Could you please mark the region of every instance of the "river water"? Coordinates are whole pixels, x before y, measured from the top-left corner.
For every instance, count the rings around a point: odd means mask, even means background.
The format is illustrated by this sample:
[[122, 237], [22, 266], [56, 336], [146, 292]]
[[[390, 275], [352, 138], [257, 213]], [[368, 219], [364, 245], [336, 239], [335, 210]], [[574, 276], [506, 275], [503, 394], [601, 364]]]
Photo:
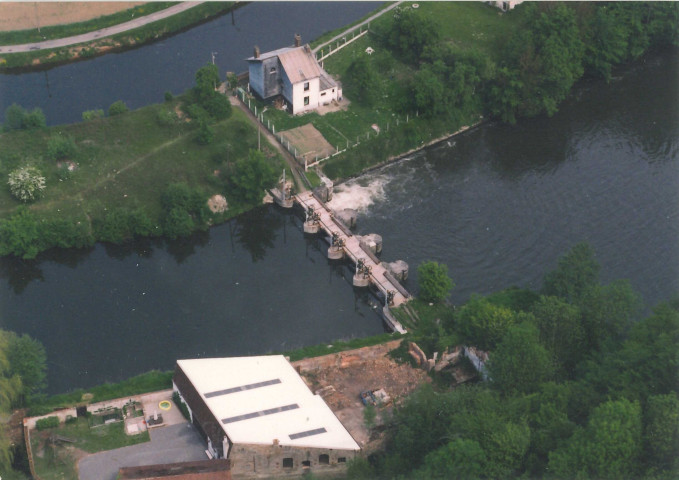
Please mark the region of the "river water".
[[[474, 292], [486, 293], [513, 285], [538, 288], [544, 275], [575, 242], [588, 241], [595, 249], [605, 283], [617, 278], [628, 278], [650, 306], [679, 291], [679, 72], [679, 57], [675, 51], [649, 57], [606, 85], [600, 81], [583, 84], [552, 119], [525, 120], [514, 126], [488, 124], [338, 187], [333, 205], [360, 208], [358, 233], [378, 232], [384, 238], [383, 260], [406, 259], [413, 272], [405, 287], [416, 291], [416, 265], [430, 258], [447, 264], [456, 284], [450, 300], [460, 304]], [[153, 368], [170, 369], [177, 358], [255, 354], [383, 332], [376, 299], [352, 288], [348, 268], [327, 263], [324, 242], [303, 236], [300, 217], [266, 206], [182, 242], [144, 241], [122, 247], [99, 245], [84, 251], [49, 252], [34, 263], [0, 258], [0, 327], [28, 334], [42, 341], [48, 351], [50, 392], [58, 392], [124, 378]]]

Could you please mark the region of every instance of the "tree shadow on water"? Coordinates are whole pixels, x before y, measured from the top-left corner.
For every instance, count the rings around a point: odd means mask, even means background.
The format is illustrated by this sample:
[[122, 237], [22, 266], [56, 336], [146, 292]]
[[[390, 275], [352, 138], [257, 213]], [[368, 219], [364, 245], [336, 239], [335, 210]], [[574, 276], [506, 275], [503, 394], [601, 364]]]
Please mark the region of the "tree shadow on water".
[[264, 207], [251, 210], [238, 216], [233, 223], [233, 228], [231, 232], [240, 245], [250, 253], [254, 263], [265, 258], [266, 250], [274, 247], [274, 242], [277, 237], [277, 230], [284, 226], [285, 216], [276, 213], [271, 207]]
[[210, 240], [210, 234], [209, 230], [197, 232], [188, 237], [178, 238], [174, 240], [166, 239], [167, 252], [174, 258], [178, 265], [182, 264], [187, 259], [191, 256], [196, 253], [196, 247], [201, 247], [207, 245]]
[[40, 267], [40, 262], [36, 260], [23, 260], [12, 255], [11, 257], [4, 257], [0, 259], [0, 278], [7, 279], [8, 284], [16, 295], [21, 294], [32, 281], [37, 280], [44, 281], [43, 273]]

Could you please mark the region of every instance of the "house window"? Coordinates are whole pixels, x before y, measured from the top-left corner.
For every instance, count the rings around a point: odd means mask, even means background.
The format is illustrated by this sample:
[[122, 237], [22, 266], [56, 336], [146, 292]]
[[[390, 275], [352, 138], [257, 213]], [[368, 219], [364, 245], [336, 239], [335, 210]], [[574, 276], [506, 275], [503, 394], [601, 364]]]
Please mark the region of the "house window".
[[346, 457], [338, 457], [337, 462], [340, 463], [346, 463]]
[[276, 67], [271, 67], [270, 70], [270, 74], [275, 74], [276, 72]]
[[321, 96], [325, 96], [327, 92], [323, 92], [322, 94], [321, 92]]
[[310, 87], [310, 86], [309, 82], [305, 82], [304, 85], [304, 91], [309, 91]]
[[305, 106], [309, 105], [309, 98], [311, 97], [307, 96], [305, 97], [304, 98], [304, 104]]
[[311, 462], [309, 461], [303, 461], [302, 464], [302, 468], [305, 469], [309, 469], [311, 466]]
[[283, 458], [283, 468], [293, 468], [293, 458], [289, 457], [285, 458]]
[[332, 90], [332, 93], [336, 92], [335, 91], [334, 87]]
[[325, 454], [321, 454], [320, 456], [319, 454], [319, 464], [326, 465], [330, 464], [329, 463], [329, 455]]

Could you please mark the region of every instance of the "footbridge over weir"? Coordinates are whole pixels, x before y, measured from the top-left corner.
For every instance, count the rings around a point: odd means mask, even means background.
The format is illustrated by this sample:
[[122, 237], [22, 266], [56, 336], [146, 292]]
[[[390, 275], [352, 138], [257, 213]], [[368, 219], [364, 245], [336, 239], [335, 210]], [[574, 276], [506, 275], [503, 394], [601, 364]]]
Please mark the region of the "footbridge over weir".
[[[369, 247], [350, 231], [314, 193], [308, 191], [295, 195], [294, 200], [306, 211], [305, 232], [314, 233], [321, 227], [332, 240], [327, 256], [332, 259], [340, 259], [346, 256], [357, 266], [354, 278], [354, 284], [358, 286], [368, 286], [368, 282], [375, 286], [386, 297], [385, 315], [388, 315], [388, 307], [396, 307], [408, 301], [410, 297], [409, 293], [399, 282], [381, 263]], [[398, 326], [392, 325], [397, 330], [402, 330], [401, 326], [391, 318]]]

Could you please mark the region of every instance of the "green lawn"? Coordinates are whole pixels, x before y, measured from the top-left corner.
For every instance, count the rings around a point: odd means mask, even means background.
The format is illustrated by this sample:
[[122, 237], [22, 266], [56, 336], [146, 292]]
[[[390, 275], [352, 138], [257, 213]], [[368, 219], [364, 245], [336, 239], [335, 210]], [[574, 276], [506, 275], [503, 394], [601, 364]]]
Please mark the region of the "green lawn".
[[[143, 207], [151, 217], [157, 219], [161, 211], [160, 196], [169, 183], [185, 182], [202, 190], [206, 199], [213, 194], [229, 195], [224, 182], [217, 174], [225, 169], [228, 163], [247, 156], [249, 149], [257, 147], [257, 131], [242, 112], [234, 108], [231, 117], [214, 125], [215, 139], [208, 145], [200, 145], [193, 140], [197, 130], [193, 122], [177, 121], [169, 125], [159, 122], [161, 111], [173, 111], [181, 99], [155, 105], [112, 117], [30, 131], [15, 131], [0, 135], [0, 178], [7, 178], [7, 174], [16, 167], [28, 164], [36, 166], [46, 177], [47, 187], [43, 198], [30, 205], [30, 209], [41, 217], [51, 216], [87, 222], [103, 218], [110, 209], [118, 207]], [[47, 158], [48, 142], [52, 136], [72, 136], [77, 147], [76, 153], [66, 160], [77, 166], [71, 174], [66, 171], [66, 165]], [[8, 217], [21, 204], [11, 196], [6, 185], [0, 188], [0, 217]], [[262, 148], [278, 170], [283, 161], [264, 140]], [[231, 210], [228, 215], [234, 216], [239, 211]]]

